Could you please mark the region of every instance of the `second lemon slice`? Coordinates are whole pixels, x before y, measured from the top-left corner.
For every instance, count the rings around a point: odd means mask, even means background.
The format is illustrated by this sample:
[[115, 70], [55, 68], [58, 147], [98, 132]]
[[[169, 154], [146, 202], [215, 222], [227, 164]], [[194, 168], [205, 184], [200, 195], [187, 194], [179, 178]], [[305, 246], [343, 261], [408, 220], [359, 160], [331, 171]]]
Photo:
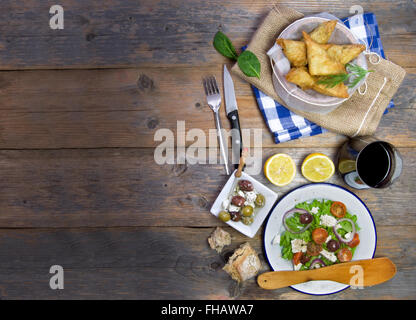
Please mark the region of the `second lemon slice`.
[[327, 156], [321, 153], [313, 153], [306, 157], [302, 164], [301, 168], [303, 176], [307, 179], [312, 182], [321, 182], [326, 181], [335, 173], [335, 168], [334, 164], [331, 159]]
[[294, 178], [296, 174], [296, 166], [292, 158], [286, 154], [280, 153], [272, 156], [265, 162], [264, 169], [265, 176], [267, 177], [270, 182], [278, 186], [284, 186], [290, 183]]

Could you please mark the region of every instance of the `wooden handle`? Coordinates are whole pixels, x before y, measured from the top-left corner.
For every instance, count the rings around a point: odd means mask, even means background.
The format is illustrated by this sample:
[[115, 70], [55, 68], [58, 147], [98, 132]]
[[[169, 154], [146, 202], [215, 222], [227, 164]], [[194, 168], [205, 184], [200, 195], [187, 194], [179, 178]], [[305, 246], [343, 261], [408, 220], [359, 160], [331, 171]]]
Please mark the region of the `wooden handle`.
[[242, 153], [240, 159], [239, 165], [236, 172], [235, 171], [235, 175], [237, 178], [241, 177], [243, 168], [245, 164], [245, 160], [248, 154], [248, 150], [247, 148], [243, 148]]
[[384, 257], [380, 258], [354, 261], [332, 265], [327, 267], [312, 270], [300, 271], [281, 271], [267, 272], [260, 275], [257, 279], [258, 285], [263, 288], [271, 290], [285, 287], [313, 280], [330, 280], [359, 287], [360, 286], [372, 286], [389, 280], [396, 274], [396, 267], [390, 259]]

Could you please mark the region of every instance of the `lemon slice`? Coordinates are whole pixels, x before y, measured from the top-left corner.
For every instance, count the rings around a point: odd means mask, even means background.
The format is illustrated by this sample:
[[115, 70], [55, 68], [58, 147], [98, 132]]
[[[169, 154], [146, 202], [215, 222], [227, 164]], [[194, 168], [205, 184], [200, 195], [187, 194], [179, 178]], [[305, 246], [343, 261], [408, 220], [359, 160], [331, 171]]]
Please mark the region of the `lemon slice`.
[[346, 159], [348, 160], [341, 160], [338, 165], [338, 169], [342, 174], [357, 170], [356, 169], [356, 163], [354, 160], [350, 160]]
[[312, 182], [323, 182], [328, 180], [335, 172], [335, 168], [334, 164], [331, 159], [327, 156], [321, 153], [312, 153], [306, 157], [302, 164], [301, 170], [304, 177], [308, 180]]
[[275, 185], [280, 186], [284, 186], [290, 183], [294, 178], [296, 174], [296, 166], [292, 158], [286, 154], [280, 153], [272, 156], [266, 161], [264, 167], [264, 171], [265, 175], [270, 182]]

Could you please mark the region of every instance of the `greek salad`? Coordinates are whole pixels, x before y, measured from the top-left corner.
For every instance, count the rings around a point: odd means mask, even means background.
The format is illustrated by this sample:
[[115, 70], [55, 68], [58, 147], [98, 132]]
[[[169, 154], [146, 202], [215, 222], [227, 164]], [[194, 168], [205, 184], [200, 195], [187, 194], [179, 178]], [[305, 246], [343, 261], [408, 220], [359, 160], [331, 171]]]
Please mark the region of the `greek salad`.
[[273, 244], [280, 244], [282, 257], [293, 262], [294, 270], [305, 270], [327, 266], [352, 260], [355, 251], [360, 242], [359, 233], [360, 228], [357, 223], [357, 216], [348, 212], [345, 204], [339, 201], [313, 199], [315, 200], [299, 203], [295, 207], [284, 214], [282, 222], [285, 230], [280, 234], [276, 235], [273, 240]]
[[222, 206], [223, 210], [218, 215], [219, 219], [225, 222], [231, 220], [236, 222], [240, 221], [247, 225], [251, 225], [254, 221], [256, 213], [256, 209], [264, 207], [266, 201], [264, 196], [256, 191], [251, 181], [247, 180], [239, 180], [238, 182], [229, 196], [229, 197], [222, 202]]

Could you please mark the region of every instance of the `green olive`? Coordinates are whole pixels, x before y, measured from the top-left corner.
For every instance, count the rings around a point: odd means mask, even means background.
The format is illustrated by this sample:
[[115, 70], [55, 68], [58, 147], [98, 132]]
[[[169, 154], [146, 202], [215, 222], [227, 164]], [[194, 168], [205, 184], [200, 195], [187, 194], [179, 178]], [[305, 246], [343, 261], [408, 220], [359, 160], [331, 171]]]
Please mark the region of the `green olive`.
[[242, 207], [242, 215], [246, 217], [248, 217], [252, 216], [253, 212], [253, 207], [249, 205]]
[[258, 194], [255, 201], [255, 205], [258, 207], [264, 207], [265, 203], [265, 199], [264, 195], [260, 194]]
[[250, 216], [251, 217], [243, 216], [242, 218], [242, 222], [246, 225], [250, 225], [254, 222], [254, 218]]
[[226, 222], [230, 220], [231, 218], [230, 214], [226, 211], [221, 211], [218, 216], [221, 221]]

